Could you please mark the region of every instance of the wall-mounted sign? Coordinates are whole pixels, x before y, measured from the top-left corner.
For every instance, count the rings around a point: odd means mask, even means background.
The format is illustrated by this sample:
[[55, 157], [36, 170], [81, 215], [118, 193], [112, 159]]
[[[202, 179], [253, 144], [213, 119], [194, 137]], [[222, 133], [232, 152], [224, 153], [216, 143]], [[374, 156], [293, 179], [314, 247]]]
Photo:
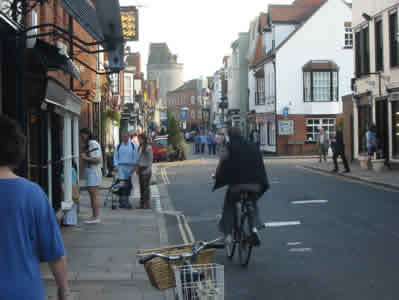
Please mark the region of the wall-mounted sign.
[[279, 135], [282, 136], [287, 136], [294, 135], [294, 121], [292, 120], [279, 120]]
[[139, 37], [139, 26], [138, 19], [139, 21], [138, 11], [136, 7], [134, 6], [130, 6], [128, 7], [122, 7], [120, 8], [121, 16], [122, 28], [125, 42], [126, 41], [138, 41]]
[[289, 115], [289, 107], [284, 107], [283, 110], [283, 116], [285, 120], [287, 120]]
[[183, 109], [181, 109], [180, 112], [180, 119], [184, 121], [185, 120], [187, 119], [187, 110]]

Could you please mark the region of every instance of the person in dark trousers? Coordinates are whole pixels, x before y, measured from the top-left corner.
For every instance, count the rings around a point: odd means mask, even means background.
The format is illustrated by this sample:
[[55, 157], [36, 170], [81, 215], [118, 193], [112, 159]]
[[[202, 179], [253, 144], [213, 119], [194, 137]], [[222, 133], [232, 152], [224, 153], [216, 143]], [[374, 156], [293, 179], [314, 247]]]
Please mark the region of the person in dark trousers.
[[340, 156], [343, 162], [345, 169], [344, 173], [349, 173], [350, 169], [345, 155], [345, 148], [342, 129], [340, 126], [336, 126], [336, 135], [334, 139], [332, 139], [332, 146], [333, 154], [334, 168], [331, 172], [335, 173], [339, 171], [337, 159]]
[[219, 223], [219, 229], [225, 236], [225, 243], [228, 244], [232, 242], [232, 234], [234, 225], [235, 211], [235, 203], [240, 200], [240, 192], [245, 191], [249, 193], [250, 199], [253, 203], [254, 214], [249, 221], [252, 229], [250, 238], [255, 246], [260, 245], [260, 239], [256, 227], [261, 224], [257, 202], [261, 197], [270, 187], [262, 155], [257, 147], [252, 143], [248, 143], [241, 135], [240, 128], [230, 128], [229, 133], [230, 141], [222, 152], [219, 163], [216, 170], [216, 179], [213, 191], [224, 186], [228, 186], [224, 202], [222, 217]]
[[151, 196], [150, 185], [152, 173], [152, 168], [153, 154], [151, 145], [148, 143], [148, 139], [145, 134], [141, 134], [138, 138], [140, 143], [139, 150], [138, 167], [139, 165], [138, 172], [140, 188], [140, 203], [139, 208], [144, 209], [150, 209], [150, 200]]

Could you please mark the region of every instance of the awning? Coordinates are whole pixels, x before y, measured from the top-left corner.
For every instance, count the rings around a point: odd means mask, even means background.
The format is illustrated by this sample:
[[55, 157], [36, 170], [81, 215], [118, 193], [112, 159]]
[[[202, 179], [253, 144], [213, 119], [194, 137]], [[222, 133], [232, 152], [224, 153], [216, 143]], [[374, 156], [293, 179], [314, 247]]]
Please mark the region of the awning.
[[80, 116], [81, 105], [83, 100], [75, 94], [70, 90], [66, 88], [60, 83], [53, 78], [49, 77], [48, 79], [46, 92], [45, 101], [46, 102], [62, 109], [63, 112], [69, 112]]
[[87, 0], [62, 0], [60, 1], [63, 6], [74, 19], [89, 33], [91, 37], [97, 41], [102, 41], [104, 38], [100, 25], [98, 21], [97, 13], [95, 8], [91, 6]]

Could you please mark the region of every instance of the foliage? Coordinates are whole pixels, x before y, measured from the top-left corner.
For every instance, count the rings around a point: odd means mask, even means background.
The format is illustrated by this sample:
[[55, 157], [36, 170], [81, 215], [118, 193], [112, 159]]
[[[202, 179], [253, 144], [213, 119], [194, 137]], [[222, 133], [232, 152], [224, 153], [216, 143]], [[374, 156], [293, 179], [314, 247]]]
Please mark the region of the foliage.
[[178, 125], [178, 121], [176, 119], [172, 114], [168, 113], [168, 153], [171, 153], [177, 150], [183, 151], [186, 156], [187, 156], [189, 151], [189, 147], [187, 143], [185, 141], [182, 133]]
[[107, 109], [105, 113], [105, 119], [110, 121], [112, 122], [114, 126], [120, 126], [121, 115], [119, 111], [111, 109]]
[[344, 118], [339, 118], [338, 121], [337, 126], [340, 130], [344, 130]]

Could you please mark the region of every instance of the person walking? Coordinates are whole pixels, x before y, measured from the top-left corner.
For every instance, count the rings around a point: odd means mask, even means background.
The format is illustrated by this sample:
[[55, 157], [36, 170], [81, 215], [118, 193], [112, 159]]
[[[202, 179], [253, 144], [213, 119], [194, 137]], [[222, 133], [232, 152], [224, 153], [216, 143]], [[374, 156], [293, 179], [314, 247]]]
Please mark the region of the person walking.
[[210, 130], [207, 135], [207, 138], [208, 152], [209, 157], [212, 153], [212, 144], [213, 142], [212, 133]]
[[135, 144], [131, 142], [129, 137], [129, 133], [126, 131], [122, 133], [122, 143], [119, 145], [114, 153], [114, 166], [118, 173], [118, 180], [123, 181], [128, 185], [123, 189], [122, 189], [119, 201], [120, 203], [120, 208], [131, 209], [132, 207], [129, 201], [129, 197], [132, 189], [132, 174], [136, 171], [137, 167], [137, 148]]
[[204, 131], [203, 133], [202, 131], [201, 137], [200, 135], [201, 141], [201, 153], [204, 154], [205, 150], [205, 145], [207, 142], [207, 138]]
[[68, 281], [67, 265], [64, 246], [55, 215], [48, 198], [40, 186], [26, 179], [17, 176], [13, 171], [24, 159], [26, 155], [26, 139], [19, 124], [16, 121], [0, 114], [0, 134], [2, 141], [0, 148], [0, 266], [0, 299], [9, 300], [25, 299], [34, 300], [45, 300], [44, 284], [41, 278], [40, 267], [40, 262], [48, 262], [58, 288], [58, 300], [67, 300], [70, 296]]
[[327, 161], [327, 155], [330, 141], [328, 136], [325, 132], [324, 128], [320, 128], [319, 134], [317, 136], [317, 142], [319, 151], [320, 159], [320, 164], [322, 161], [323, 158], [326, 163]]
[[345, 169], [344, 173], [349, 173], [350, 169], [345, 155], [345, 148], [342, 129], [337, 124], [336, 129], [336, 135], [334, 139], [332, 139], [332, 144], [331, 142], [333, 153], [334, 168], [331, 172], [335, 173], [339, 171], [337, 159], [340, 156], [344, 164]]
[[371, 165], [371, 161], [373, 158], [377, 150], [377, 145], [376, 130], [376, 126], [373, 124], [372, 123], [369, 127], [368, 131], [366, 133], [366, 143], [368, 154], [368, 162], [369, 166]]
[[81, 128], [80, 133], [81, 139], [84, 146], [84, 150], [81, 154], [81, 159], [85, 162], [84, 170], [91, 202], [92, 210], [92, 217], [84, 223], [88, 224], [95, 224], [101, 222], [100, 215], [100, 203], [98, 198], [99, 188], [102, 182], [102, 173], [101, 169], [102, 161], [102, 153], [101, 148], [97, 141], [93, 137], [91, 131], [87, 128]]
[[199, 154], [200, 153], [200, 149], [201, 139], [199, 132], [197, 132], [195, 138], [194, 137], [195, 147], [195, 154]]
[[212, 154], [215, 155], [216, 155], [216, 152], [217, 140], [215, 132], [212, 131]]
[[152, 173], [152, 168], [153, 154], [151, 145], [148, 144], [148, 140], [146, 134], [142, 134], [138, 137], [140, 144], [139, 149], [138, 168], [138, 172], [140, 188], [140, 203], [139, 208], [146, 209], [150, 208], [150, 199], [151, 197], [150, 184]]

